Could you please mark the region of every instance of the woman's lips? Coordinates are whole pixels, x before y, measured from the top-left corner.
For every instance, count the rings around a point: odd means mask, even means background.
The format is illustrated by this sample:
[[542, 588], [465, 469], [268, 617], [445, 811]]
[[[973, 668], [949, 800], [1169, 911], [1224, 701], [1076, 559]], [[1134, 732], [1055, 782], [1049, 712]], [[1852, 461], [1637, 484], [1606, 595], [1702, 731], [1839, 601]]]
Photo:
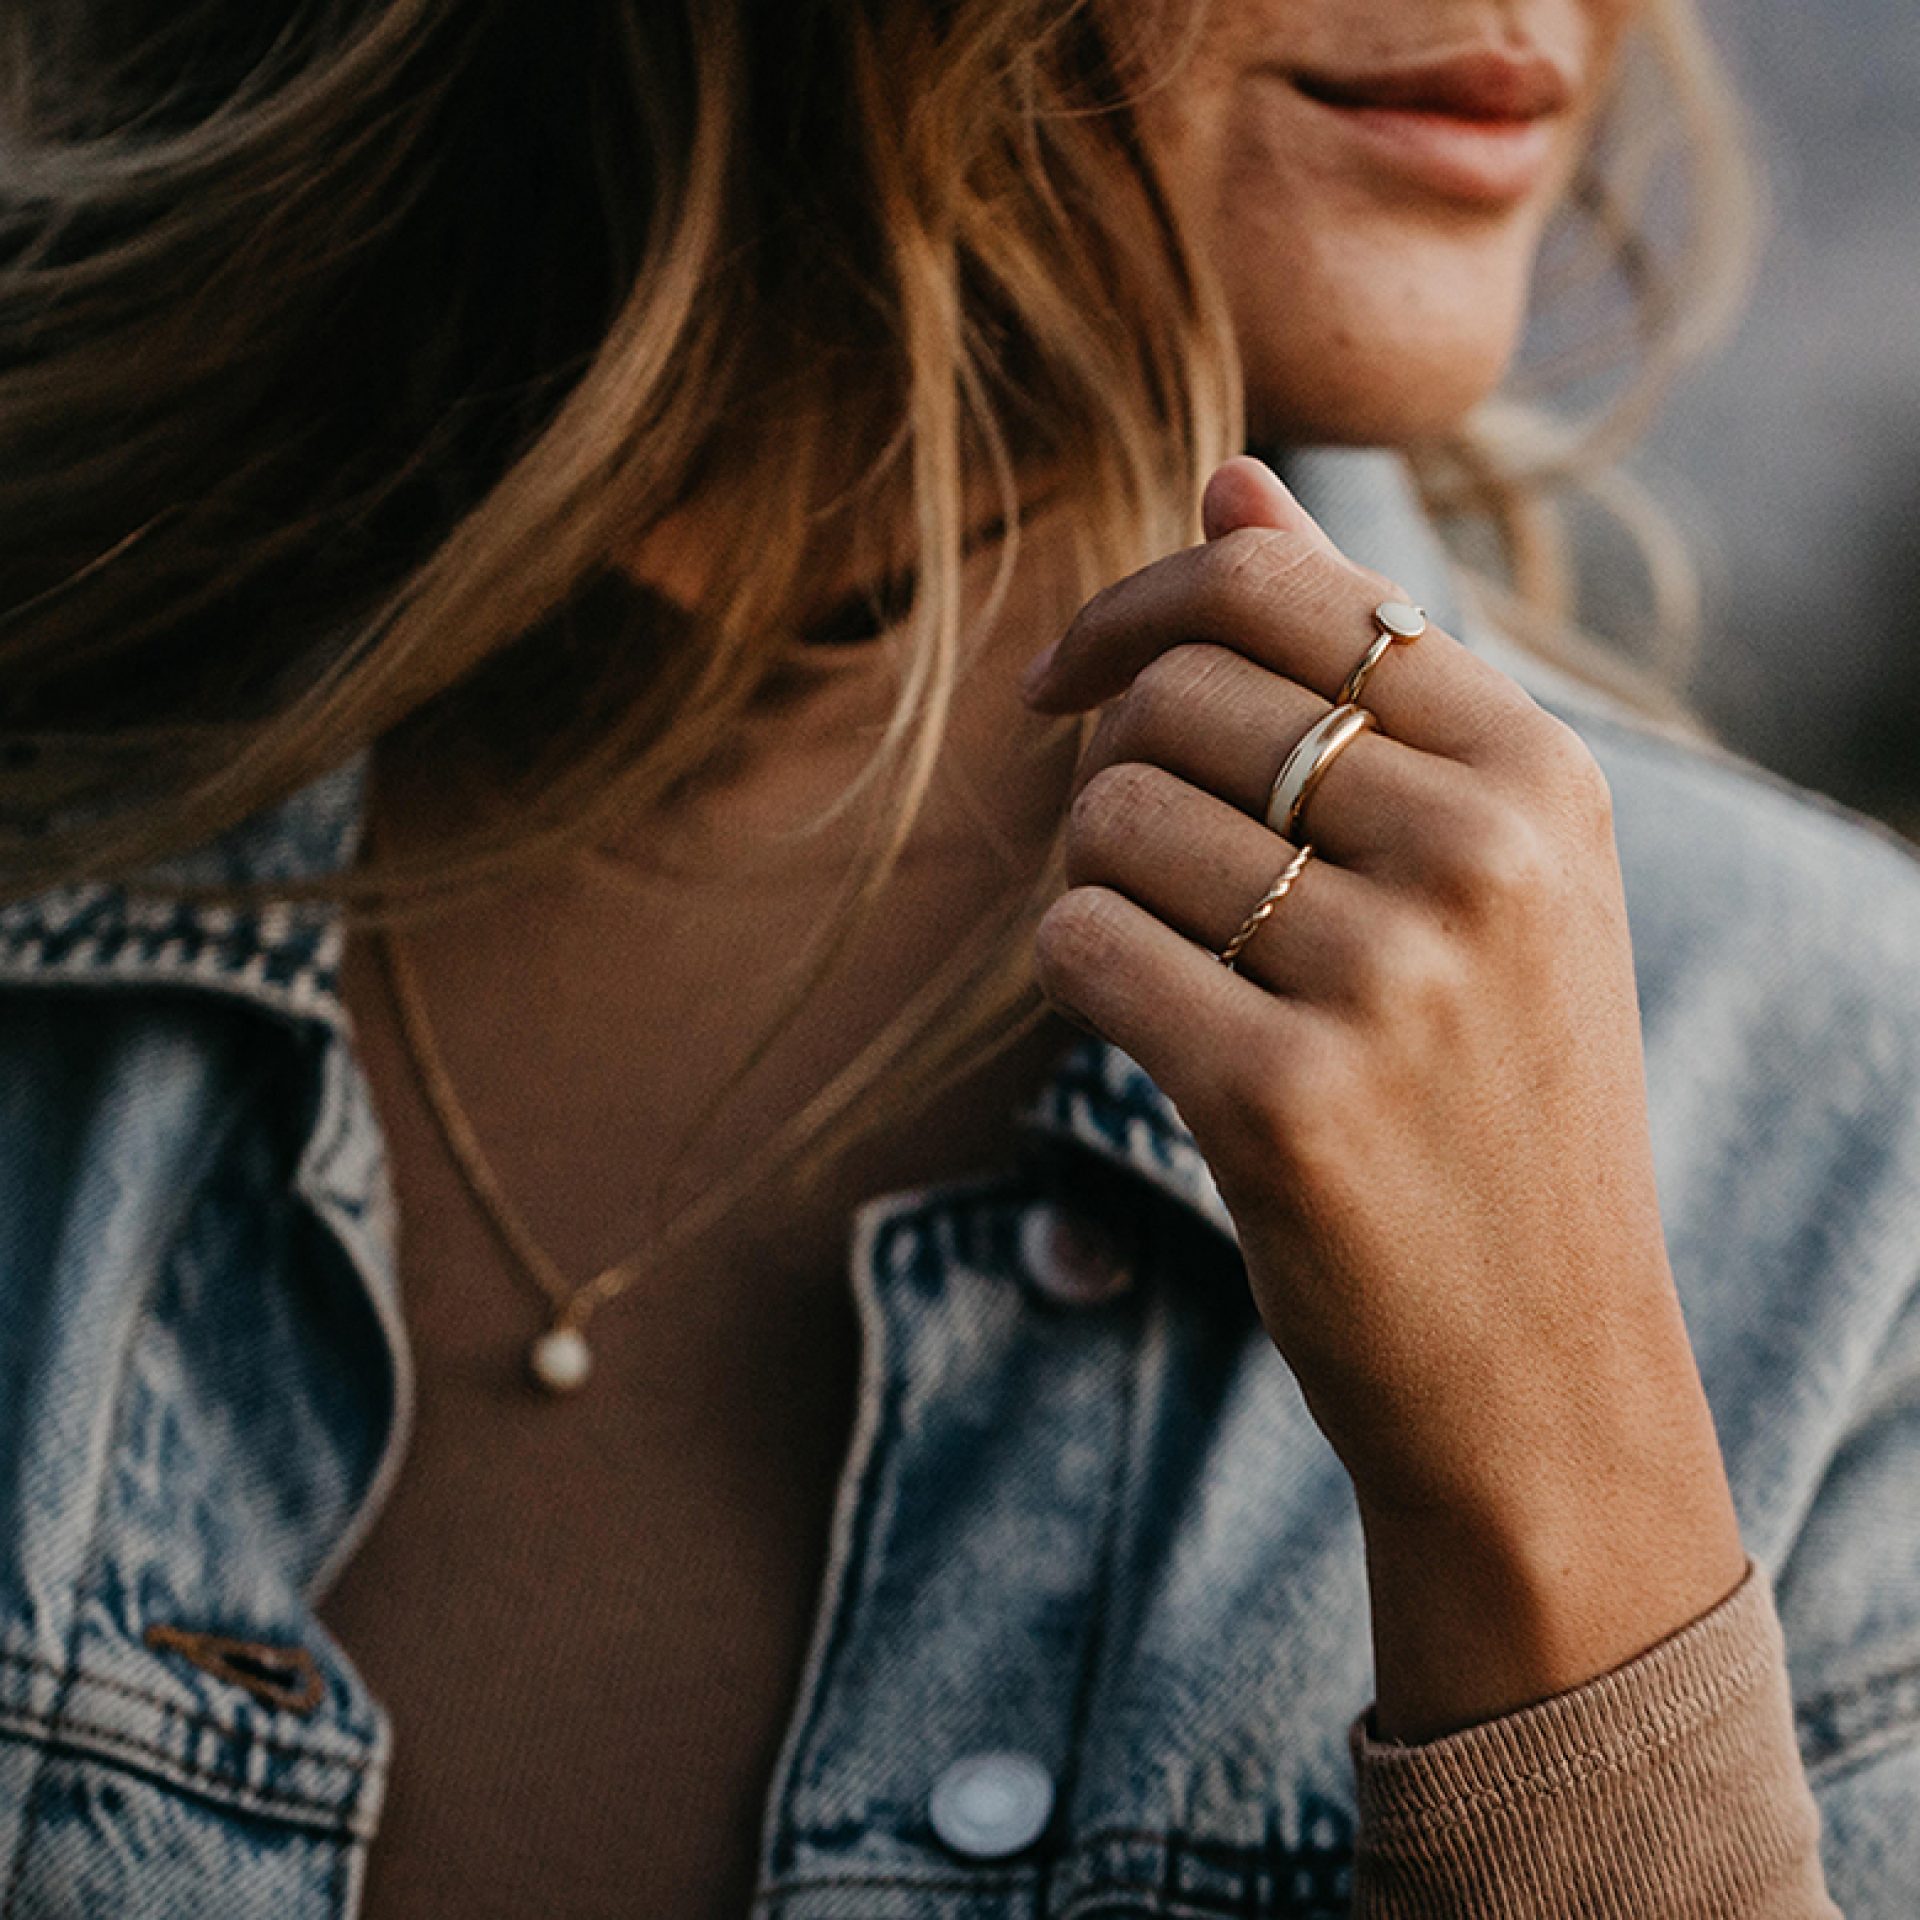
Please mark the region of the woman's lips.
[[1578, 97], [1574, 82], [1559, 64], [1544, 57], [1478, 50], [1420, 64], [1364, 72], [1276, 69], [1298, 95], [1355, 136], [1375, 160], [1447, 198], [1483, 205], [1507, 205], [1533, 193], [1551, 167], [1560, 133], [1556, 124]]
[[1300, 90], [1333, 105], [1406, 109], [1481, 121], [1532, 121], [1562, 112], [1573, 103], [1576, 88], [1561, 66], [1544, 56], [1478, 49], [1412, 65], [1347, 74], [1298, 68], [1289, 70]]

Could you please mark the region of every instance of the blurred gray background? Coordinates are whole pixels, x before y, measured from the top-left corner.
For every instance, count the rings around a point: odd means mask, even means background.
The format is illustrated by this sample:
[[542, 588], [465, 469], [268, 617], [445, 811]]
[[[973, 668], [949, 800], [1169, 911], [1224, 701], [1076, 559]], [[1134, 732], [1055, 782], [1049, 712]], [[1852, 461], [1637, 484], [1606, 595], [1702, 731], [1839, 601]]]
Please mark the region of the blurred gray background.
[[1703, 566], [1708, 630], [1690, 690], [1697, 708], [1742, 752], [1920, 836], [1920, 0], [1705, 0], [1708, 20], [1755, 118], [1770, 183], [1772, 222], [1754, 300], [1736, 337], [1678, 386], [1635, 468], [1679, 517]]

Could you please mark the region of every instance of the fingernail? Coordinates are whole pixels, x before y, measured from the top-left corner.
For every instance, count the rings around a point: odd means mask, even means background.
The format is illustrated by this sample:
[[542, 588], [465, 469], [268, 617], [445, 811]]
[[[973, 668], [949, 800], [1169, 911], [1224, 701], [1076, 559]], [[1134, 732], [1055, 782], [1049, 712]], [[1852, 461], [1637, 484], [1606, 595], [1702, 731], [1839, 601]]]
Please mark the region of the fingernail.
[[1056, 640], [1036, 655], [1023, 672], [1021, 683], [1022, 693], [1030, 694], [1037, 689], [1046, 678], [1057, 652], [1059, 642]]

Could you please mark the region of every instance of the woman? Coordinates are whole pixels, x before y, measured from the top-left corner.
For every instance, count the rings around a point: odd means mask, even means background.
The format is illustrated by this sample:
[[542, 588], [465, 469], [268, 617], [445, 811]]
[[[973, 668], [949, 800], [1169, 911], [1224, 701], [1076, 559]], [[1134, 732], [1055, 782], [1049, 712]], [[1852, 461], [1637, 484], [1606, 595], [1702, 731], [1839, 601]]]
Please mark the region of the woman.
[[[1897, 1914], [1910, 1894], [1919, 1745], [1913, 1209], [1920, 1192], [1920, 878], [1891, 835], [1713, 750], [1490, 631], [1431, 535], [1426, 506], [1492, 503], [1532, 626], [1554, 597], [1534, 484], [1493, 414], [1550, 214], [1636, 165], [1635, 117], [1676, 99], [1715, 183], [1711, 69], [1668, 0], [1251, 0], [534, 9], [414, 0], [277, 10], [30, 8], [7, 27], [13, 111], [5, 320], [9, 902], [0, 912], [0, 1426], [7, 1915], [942, 1914]], [[1651, 309], [1655, 373], [1695, 334], [1687, 304]]]

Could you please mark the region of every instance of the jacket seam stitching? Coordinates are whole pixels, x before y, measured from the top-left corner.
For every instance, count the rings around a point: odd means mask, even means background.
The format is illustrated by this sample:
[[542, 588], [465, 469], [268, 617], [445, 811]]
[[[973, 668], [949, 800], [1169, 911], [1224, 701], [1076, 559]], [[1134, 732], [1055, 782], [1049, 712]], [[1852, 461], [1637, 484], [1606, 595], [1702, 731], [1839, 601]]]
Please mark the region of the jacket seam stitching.
[[[1248, 1905], [1245, 1899], [1205, 1901], [1135, 1880], [1104, 1881], [1075, 1894], [1060, 1911], [1059, 1920], [1088, 1920], [1110, 1910], [1129, 1920], [1143, 1911], [1140, 1901], [1149, 1902], [1144, 1911], [1163, 1920], [1215, 1920], [1216, 1916], [1254, 1914], [1265, 1909]], [[1109, 1903], [1118, 1900], [1127, 1902], [1124, 1908], [1111, 1909]], [[1289, 1906], [1284, 1912], [1306, 1911]]]
[[[845, 1888], [896, 1888], [927, 1892], [960, 1892], [979, 1893], [1009, 1890], [1035, 1880], [1042, 1870], [1037, 1861], [1021, 1868], [984, 1869], [964, 1876], [951, 1873], [814, 1873], [788, 1876], [770, 1884], [755, 1897], [754, 1911], [778, 1906], [810, 1893]], [[1194, 1897], [1156, 1882], [1131, 1877], [1107, 1879], [1076, 1892], [1059, 1911], [1062, 1920], [1114, 1896], [1144, 1896], [1156, 1902], [1157, 1910], [1171, 1914], [1201, 1914], [1220, 1910], [1196, 1903]], [[1173, 1838], [1169, 1833], [1102, 1829], [1098, 1838], [1150, 1842], [1165, 1849]], [[1073, 1854], [1084, 1851], [1094, 1835], [1076, 1843]]]
[[[1116, 1844], [1139, 1844], [1165, 1847], [1178, 1844], [1191, 1849], [1208, 1848], [1251, 1858], [1263, 1856], [1270, 1850], [1263, 1842], [1235, 1840], [1193, 1831], [1177, 1826], [1143, 1828], [1103, 1824], [1076, 1831], [1057, 1859], [1064, 1861], [1095, 1848]], [[843, 1876], [832, 1874], [822, 1876], [782, 1875], [769, 1884], [776, 1887], [797, 1884], [824, 1884], [841, 1880]], [[998, 1870], [1004, 1873], [1015, 1873], [1013, 1868]], [[809, 1836], [803, 1831], [799, 1836], [803, 1841]]]
[[[159, 1708], [179, 1722], [282, 1757], [313, 1759], [357, 1771], [366, 1771], [374, 1764], [370, 1755], [334, 1752], [317, 1743], [284, 1740], [191, 1708], [123, 1680], [90, 1672], [78, 1664], [64, 1670], [51, 1661], [0, 1648], [0, 1663], [46, 1674], [62, 1683], [62, 1697], [69, 1692], [73, 1681]], [[44, 1716], [28, 1713], [25, 1717], [38, 1720]]]
[[[864, 1627], [876, 1512], [883, 1475], [898, 1471], [898, 1460], [883, 1453], [897, 1421], [904, 1385], [894, 1374], [895, 1328], [881, 1276], [885, 1251], [893, 1240], [908, 1233], [923, 1237], [936, 1203], [925, 1199], [877, 1222], [870, 1241], [857, 1241], [852, 1258], [865, 1261], [865, 1284], [875, 1305], [876, 1404], [867, 1455], [850, 1505], [845, 1558], [838, 1571], [838, 1591], [822, 1591], [819, 1605], [826, 1610], [817, 1666], [811, 1671], [811, 1696], [797, 1705], [787, 1774], [771, 1788], [776, 1793], [803, 1777], [804, 1764], [827, 1716], [834, 1683], [848, 1643]], [[780, 1810], [775, 1810], [771, 1858], [779, 1858], [781, 1836], [778, 1826]]]
[[[1061, 1802], [1069, 1801], [1079, 1771], [1074, 1757], [1079, 1753], [1100, 1673], [1121, 1531], [1128, 1518], [1124, 1498], [1134, 1462], [1134, 1418], [1137, 1404], [1139, 1371], [1144, 1364], [1145, 1328], [1140, 1292], [1131, 1294], [1134, 1339], [1119, 1359], [1119, 1440], [1106, 1478], [1104, 1523], [1092, 1580], [1096, 1598], [1082, 1651], [1082, 1663], [1068, 1717], [1067, 1760], [1059, 1782]], [[1051, 1904], [1045, 1878], [1036, 1890], [1036, 1920], [1044, 1920]], [[1058, 1861], [1058, 1847], [1049, 1847], [1046, 1857]]]
[[162, 1746], [104, 1724], [68, 1717], [47, 1721], [38, 1716], [22, 1716], [17, 1734], [42, 1743], [43, 1752], [62, 1746], [66, 1735], [86, 1736], [158, 1763], [196, 1785], [240, 1791], [250, 1803], [343, 1819], [350, 1816], [355, 1795], [325, 1800], [278, 1788], [260, 1787], [228, 1773], [188, 1760]]
[[1040, 1869], [1032, 1863], [1024, 1867], [984, 1870], [970, 1874], [948, 1872], [923, 1874], [897, 1873], [814, 1874], [786, 1877], [763, 1888], [755, 1899], [754, 1908], [776, 1905], [809, 1892], [832, 1888], [900, 1888], [921, 1891], [978, 1892], [1009, 1889], [1033, 1880]]
[[23, 962], [18, 947], [0, 940], [0, 990], [34, 992], [111, 992], [118, 990], [155, 988], [209, 996], [297, 1026], [318, 1026], [334, 1034], [342, 1030], [343, 1011], [328, 973], [308, 963], [291, 973], [284, 985], [246, 979], [243, 967], [199, 972], [167, 965], [139, 965], [117, 970], [85, 964]]
[[[1010, 1891], [1034, 1878], [1031, 1868], [1026, 1873], [984, 1872], [967, 1877], [865, 1874], [812, 1876], [787, 1880], [766, 1889], [755, 1899], [754, 1912], [774, 1910], [810, 1894], [842, 1889], [894, 1889], [928, 1893], [984, 1894]], [[1061, 1920], [1099, 1912], [1103, 1903], [1119, 1898], [1133, 1902], [1142, 1898], [1152, 1901], [1152, 1910], [1173, 1920], [1202, 1920], [1202, 1916], [1246, 1910], [1237, 1904], [1230, 1909], [1200, 1902], [1156, 1884], [1136, 1879], [1106, 1881], [1077, 1893], [1059, 1910]]]
[[1160, 1201], [1203, 1225], [1231, 1253], [1239, 1253], [1239, 1239], [1230, 1224], [1223, 1223], [1171, 1165], [1164, 1164], [1155, 1151], [1137, 1152], [1125, 1136], [1117, 1142], [1097, 1134], [1091, 1137], [1075, 1124], [1066, 1104], [1076, 1095], [1098, 1114], [1120, 1113], [1126, 1121], [1141, 1124], [1168, 1160], [1179, 1154], [1201, 1157], [1192, 1139], [1168, 1124], [1163, 1114], [1150, 1103], [1131, 1101], [1114, 1094], [1085, 1069], [1061, 1068], [1043, 1096], [1050, 1105], [1027, 1109], [1016, 1122], [1024, 1132], [1047, 1139], [1064, 1139], [1080, 1153], [1124, 1171]]

